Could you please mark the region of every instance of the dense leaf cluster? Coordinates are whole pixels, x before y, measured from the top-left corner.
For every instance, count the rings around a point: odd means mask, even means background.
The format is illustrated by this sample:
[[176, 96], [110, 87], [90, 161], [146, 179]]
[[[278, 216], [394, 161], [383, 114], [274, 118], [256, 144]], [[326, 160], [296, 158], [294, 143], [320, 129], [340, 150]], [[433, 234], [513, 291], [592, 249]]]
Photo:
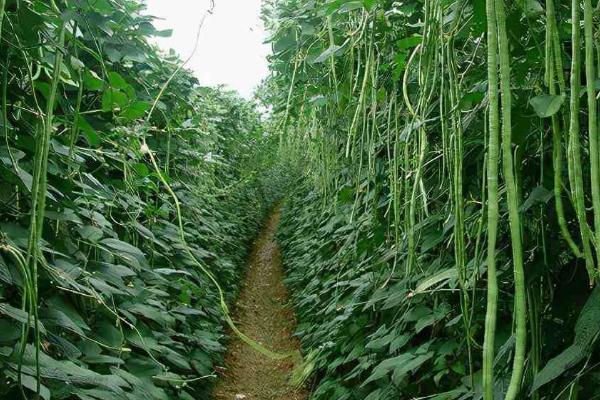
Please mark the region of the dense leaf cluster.
[[[592, 221], [600, 214], [596, 196], [597, 138], [589, 103], [569, 91], [580, 81], [588, 83], [586, 90], [597, 90], [594, 78], [584, 74], [578, 47], [573, 48], [571, 13], [589, 2], [389, 0], [267, 0], [264, 15], [273, 35], [272, 77], [263, 88], [262, 98], [271, 105], [281, 133], [280, 156], [304, 175], [284, 209], [280, 236], [300, 324], [298, 331], [307, 355], [305, 375], [314, 385], [313, 399], [478, 399], [483, 396], [482, 359], [487, 314], [497, 318], [486, 339], [494, 338], [492, 366], [496, 398], [504, 398], [512, 374], [518, 399], [594, 398], [599, 384], [595, 347], [599, 323], [597, 290], [592, 292], [589, 284], [598, 278], [598, 232]], [[491, 17], [506, 25], [506, 38], [494, 24], [494, 62], [488, 64], [489, 39], [485, 29]], [[597, 14], [586, 11], [586, 42], [597, 46]], [[489, 77], [495, 78], [503, 96], [491, 96]], [[500, 124], [492, 104], [504, 107], [500, 112], [502, 132], [492, 129]], [[525, 275], [519, 286], [519, 260], [522, 256]], [[495, 203], [490, 196], [498, 197], [497, 221], [493, 220]], [[514, 355], [525, 349], [523, 360]], [[487, 269], [492, 260], [497, 271]]]
[[[230, 297], [234, 292], [249, 240], [262, 216], [262, 193], [254, 171], [260, 160], [255, 151], [263, 136], [259, 115], [252, 104], [225, 90], [200, 87], [189, 70], [174, 74], [182, 63], [175, 54], [162, 54], [148, 39], [170, 33], [155, 30], [141, 3], [131, 0], [3, 1], [0, 55], [1, 76], [0, 153], [0, 399], [33, 398], [38, 390], [42, 399], [205, 399], [222, 351], [222, 313], [216, 288], [185, 252], [179, 236], [175, 206], [158, 174], [167, 181], [181, 203], [186, 241], [195, 257], [215, 276]], [[33, 192], [41, 187], [38, 179], [47, 179], [46, 207], [32, 204]], [[31, 220], [37, 216], [43, 221], [40, 244], [32, 247]], [[47, 160], [43, 156], [44, 134], [49, 134]], [[173, 77], [163, 96], [158, 98], [159, 89]], [[149, 152], [157, 159], [159, 171], [149, 162]]]

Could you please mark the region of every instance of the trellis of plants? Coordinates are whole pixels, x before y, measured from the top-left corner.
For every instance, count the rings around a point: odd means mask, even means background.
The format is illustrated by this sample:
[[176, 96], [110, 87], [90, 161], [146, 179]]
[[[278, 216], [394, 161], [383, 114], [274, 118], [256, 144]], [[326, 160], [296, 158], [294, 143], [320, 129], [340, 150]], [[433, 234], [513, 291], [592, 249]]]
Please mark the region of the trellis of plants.
[[148, 41], [154, 36], [170, 35], [168, 31], [157, 31], [138, 0], [1, 0], [0, 13], [0, 399], [189, 399], [206, 398], [223, 350], [222, 301], [212, 279], [218, 280], [228, 300], [235, 291], [248, 240], [261, 220], [263, 193], [255, 171], [261, 159], [256, 149], [263, 140], [260, 119], [254, 105], [222, 89], [202, 88], [175, 54], [163, 54]]
[[600, 71], [599, 2], [586, 1], [422, 0], [390, 1], [386, 0], [330, 1], [283, 0], [265, 2], [264, 17], [273, 35], [272, 77], [264, 89], [263, 99], [271, 105], [280, 137], [280, 157], [302, 175], [284, 213], [280, 237], [300, 322], [298, 329], [307, 357], [301, 377], [314, 387], [313, 399], [542, 399], [595, 399], [600, 386], [596, 343], [600, 328], [600, 292], [596, 288], [600, 263], [600, 191], [597, 102]]

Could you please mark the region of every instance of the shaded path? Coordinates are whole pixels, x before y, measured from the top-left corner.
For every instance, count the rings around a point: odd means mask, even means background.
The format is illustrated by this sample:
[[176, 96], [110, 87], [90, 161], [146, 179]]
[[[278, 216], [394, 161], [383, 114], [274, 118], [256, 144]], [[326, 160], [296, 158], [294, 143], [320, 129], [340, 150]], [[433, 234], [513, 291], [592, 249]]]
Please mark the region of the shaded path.
[[[291, 336], [296, 325], [293, 311], [288, 306], [289, 298], [284, 284], [280, 250], [274, 238], [281, 212], [277, 208], [267, 221], [259, 237], [255, 243], [241, 291], [235, 307], [234, 321], [243, 332], [269, 349], [284, 353], [299, 349], [299, 341]], [[308, 396], [304, 390], [295, 390], [288, 381], [294, 366], [292, 360], [276, 361], [268, 359], [242, 342], [234, 336], [228, 348], [223, 376], [215, 389], [215, 400], [305, 400]]]

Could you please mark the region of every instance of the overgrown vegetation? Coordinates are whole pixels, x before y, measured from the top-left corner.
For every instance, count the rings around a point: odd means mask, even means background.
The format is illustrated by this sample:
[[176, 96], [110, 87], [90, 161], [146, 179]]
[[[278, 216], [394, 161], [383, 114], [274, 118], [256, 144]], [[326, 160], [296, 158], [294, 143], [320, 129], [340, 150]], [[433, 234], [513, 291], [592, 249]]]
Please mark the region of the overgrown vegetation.
[[0, 398], [85, 399], [207, 399], [223, 349], [223, 323], [260, 354], [277, 359], [290, 357], [237, 331], [227, 311], [241, 275], [247, 246], [267, 206], [282, 193], [287, 195], [279, 234], [289, 287], [297, 310], [304, 360], [293, 376], [312, 388], [312, 399], [358, 400], [419, 399], [598, 399], [600, 357], [595, 346], [600, 332], [600, 140], [598, 132], [598, 83], [600, 78], [599, 3], [588, 0], [264, 0], [264, 19], [272, 34], [271, 75], [257, 93], [271, 115], [264, 125], [254, 104], [220, 88], [203, 88], [175, 55], [160, 53], [148, 39], [170, 33], [156, 31], [136, 0], [0, 0], [1, 70], [0, 149]]
[[[150, 37], [170, 34], [155, 30], [138, 0], [10, 0], [0, 2], [2, 87], [0, 171], [0, 398], [78, 399], [192, 399], [207, 398], [217, 363], [222, 359], [223, 313], [218, 291], [201, 266], [213, 274], [230, 300], [236, 290], [249, 239], [254, 235], [262, 217], [267, 190], [256, 172], [263, 159], [257, 149], [264, 141], [260, 117], [253, 104], [226, 90], [200, 87], [190, 71], [175, 73], [183, 64], [174, 54], [163, 54], [148, 42]], [[186, 243], [181, 241], [174, 200], [165, 184], [169, 184], [180, 203]], [[172, 78], [161, 98], [158, 91]]]
[[598, 43], [599, 3], [590, 1], [400, 0], [271, 0], [265, 5], [264, 16], [271, 30], [274, 54], [271, 60], [273, 75], [261, 94], [274, 108], [273, 119], [280, 132], [280, 158], [302, 174], [284, 210], [280, 235], [289, 282], [299, 314], [299, 332], [307, 358], [303, 376], [314, 385], [313, 399], [529, 399], [597, 399], [599, 357], [595, 345], [600, 329], [598, 278], [600, 247], [600, 192], [597, 121]]

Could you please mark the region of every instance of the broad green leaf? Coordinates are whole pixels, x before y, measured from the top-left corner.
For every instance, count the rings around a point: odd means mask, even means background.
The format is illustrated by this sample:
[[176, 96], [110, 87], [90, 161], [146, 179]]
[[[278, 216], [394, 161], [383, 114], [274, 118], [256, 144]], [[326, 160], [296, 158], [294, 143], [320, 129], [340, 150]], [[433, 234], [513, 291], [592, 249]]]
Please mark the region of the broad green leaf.
[[[22, 324], [26, 324], [28, 321], [28, 313], [23, 310], [14, 307], [6, 303], [0, 303], [0, 317], [5, 316], [10, 318]], [[40, 322], [40, 332], [44, 333], [47, 331]]]
[[[68, 382], [72, 385], [93, 385], [109, 389], [118, 394], [126, 395], [122, 388], [130, 386], [122, 379], [113, 375], [103, 375], [88, 369], [81, 367], [70, 361], [56, 360], [41, 351], [40, 355], [41, 375], [43, 378], [55, 380], [61, 382]], [[32, 345], [28, 344], [23, 359], [23, 372], [28, 375], [35, 376], [35, 351]], [[16, 363], [12, 365], [16, 368]]]
[[112, 71], [113, 72], [109, 72], [108, 76], [109, 78], [109, 82], [112, 87], [116, 89], [125, 89], [129, 87], [129, 85], [121, 75], [116, 72]]
[[564, 101], [564, 96], [556, 95], [539, 95], [529, 100], [529, 102], [538, 116], [542, 118], [546, 118], [551, 116], [557, 113], [560, 109]]
[[387, 376], [396, 368], [400, 368], [415, 358], [411, 353], [404, 353], [400, 355], [392, 358], [390, 358], [385, 360], [378, 364], [372, 371], [370, 376], [364, 381], [362, 385], [364, 386], [373, 381], [378, 380]]
[[[22, 385], [26, 388], [30, 390], [31, 392], [35, 393], [37, 389], [37, 380], [32, 376], [24, 374], [21, 375], [22, 381]], [[47, 400], [51, 400], [51, 394], [49, 388], [42, 384], [40, 386], [40, 395], [42, 399]], [[6, 371], [7, 376], [14, 380], [18, 379], [17, 378], [17, 372], [8, 370], [10, 371]]]
[[147, 61], [147, 55], [143, 48], [141, 47], [129, 44], [127, 44], [121, 48], [123, 56], [123, 61], [130, 61], [137, 62], [141, 63]]
[[382, 389], [377, 389], [369, 394], [364, 400], [380, 400], [381, 398]]
[[534, 391], [553, 380], [583, 360], [591, 351], [594, 343], [600, 334], [600, 287], [596, 286], [589, 297], [581, 311], [575, 327], [575, 338], [573, 344], [558, 355], [550, 360], [544, 367], [535, 377], [531, 390]]
[[122, 252], [130, 254], [139, 257], [144, 257], [144, 254], [136, 247], [126, 242], [122, 241], [118, 239], [111, 238], [107, 238], [100, 241], [100, 245], [101, 244], [112, 250], [116, 250], [118, 252]]
[[112, 63], [116, 63], [120, 62], [123, 57], [123, 54], [116, 48], [111, 46], [107, 46], [105, 49], [106, 54], [108, 58]]
[[402, 381], [409, 373], [414, 371], [418, 369], [426, 362], [434, 356], [434, 352], [430, 352], [426, 354], [419, 355], [405, 363], [402, 364], [395, 367], [392, 377], [392, 381], [397, 385], [400, 385]]
[[338, 12], [341, 13], [345, 13], [359, 9], [363, 8], [365, 2], [361, 1], [349, 1], [345, 3], [344, 3], [339, 7]]
[[460, 107], [463, 111], [467, 111], [471, 109], [475, 106], [481, 103], [485, 97], [485, 92], [475, 91], [466, 94], [461, 98], [460, 103]]
[[109, 0], [95, 0], [86, 4], [93, 6], [93, 10], [101, 14], [106, 15], [110, 15], [113, 11], [114, 13], [114, 6], [112, 5], [111, 4]]
[[10, 320], [2, 318], [0, 318], [0, 343], [10, 343], [15, 341], [20, 338], [21, 334], [21, 324], [17, 324]]
[[85, 64], [79, 59], [73, 56], [70, 57], [70, 62], [71, 66], [75, 71], [79, 71], [84, 69], [85, 68]]
[[120, 348], [124, 342], [124, 338], [119, 329], [112, 323], [104, 319], [102, 319], [96, 323], [93, 330], [97, 338], [100, 342], [115, 348]]
[[171, 37], [173, 32], [173, 30], [171, 29], [164, 29], [166, 30], [162, 30], [158, 31], [159, 30], [154, 31], [153, 36], [162, 37]]
[[77, 230], [83, 239], [94, 243], [98, 242], [104, 236], [103, 231], [99, 228], [94, 226], [88, 225], [83, 225], [85, 226], [78, 227]]
[[413, 294], [419, 294], [424, 292], [431, 288], [439, 283], [454, 279], [457, 279], [458, 275], [457, 269], [454, 266], [445, 270], [441, 271], [434, 275], [421, 281], [417, 286], [413, 292]]
[[86, 89], [91, 90], [102, 90], [104, 86], [104, 82], [94, 71], [87, 69], [86, 68], [84, 75], [84, 81]]
[[398, 49], [407, 49], [415, 47], [420, 44], [421, 44], [423, 38], [419, 35], [415, 35], [415, 36], [408, 37], [397, 41], [396, 45]]
[[78, 324], [73, 321], [64, 313], [60, 309], [56, 308], [48, 308], [44, 313], [42, 317], [45, 322], [47, 326], [53, 326], [57, 327], [61, 329], [66, 329], [75, 333], [79, 335], [84, 335], [84, 331], [80, 328]]
[[100, 144], [100, 138], [97, 131], [91, 126], [84, 116], [79, 115], [77, 121], [79, 129], [84, 133], [88, 142], [92, 146], [96, 146]]
[[128, 103], [128, 99], [126, 94], [116, 89], [110, 88], [104, 92], [102, 99], [102, 108], [104, 112], [109, 112], [122, 110]]
[[120, 117], [130, 121], [136, 120], [141, 118], [145, 116], [146, 112], [151, 106], [146, 102], [141, 101], [137, 101], [130, 104], [121, 112]]
[[376, 2], [376, 0], [362, 0], [364, 5], [366, 9], [370, 11], [372, 9]]
[[520, 209], [521, 212], [524, 212], [528, 210], [534, 205], [538, 203], [546, 204], [553, 196], [553, 192], [547, 189], [542, 186], [536, 186], [532, 191], [528, 198], [523, 203]]
[[188, 271], [182, 270], [178, 270], [167, 268], [160, 268], [153, 270], [156, 272], [165, 275], [181, 274], [186, 275], [191, 275]]
[[526, 16], [530, 18], [534, 18], [544, 14], [544, 8], [543, 8], [538, 0], [521, 0], [523, 9]]

